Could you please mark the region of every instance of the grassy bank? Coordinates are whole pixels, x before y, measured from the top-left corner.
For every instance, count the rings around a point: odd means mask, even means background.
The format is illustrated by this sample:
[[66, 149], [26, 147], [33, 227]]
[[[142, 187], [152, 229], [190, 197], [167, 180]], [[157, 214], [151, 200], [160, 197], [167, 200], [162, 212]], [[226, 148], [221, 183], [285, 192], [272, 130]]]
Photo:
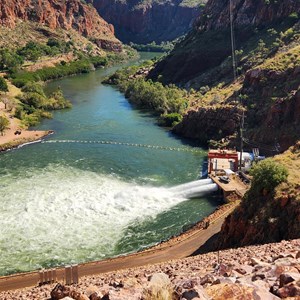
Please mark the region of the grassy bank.
[[61, 78], [67, 76], [83, 73], [88, 73], [96, 68], [107, 65], [109, 60], [105, 57], [86, 57], [75, 61], [73, 61], [68, 63], [64, 62], [54, 67], [45, 67], [36, 71], [32, 72], [24, 71], [19, 71], [15, 73], [11, 74], [12, 82], [15, 86], [19, 87], [23, 87], [25, 85], [29, 82], [47, 81]]

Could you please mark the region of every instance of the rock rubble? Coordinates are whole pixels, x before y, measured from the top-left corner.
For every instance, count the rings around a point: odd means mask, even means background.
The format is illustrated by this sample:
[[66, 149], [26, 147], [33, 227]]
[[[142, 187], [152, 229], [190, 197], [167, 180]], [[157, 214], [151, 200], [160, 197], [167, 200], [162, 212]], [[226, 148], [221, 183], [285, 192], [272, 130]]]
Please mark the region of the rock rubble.
[[51, 299], [56, 300], [61, 299], [72, 300], [115, 300], [128, 299], [132, 300], [149, 299], [171, 299], [194, 300], [201, 299], [205, 300], [240, 299], [258, 300], [285, 299], [300, 299], [300, 239], [289, 241], [220, 251], [159, 264], [85, 277], [81, 277], [79, 285], [65, 286], [59, 283], [50, 285], [0, 293], [0, 299], [6, 300], [17, 299]]

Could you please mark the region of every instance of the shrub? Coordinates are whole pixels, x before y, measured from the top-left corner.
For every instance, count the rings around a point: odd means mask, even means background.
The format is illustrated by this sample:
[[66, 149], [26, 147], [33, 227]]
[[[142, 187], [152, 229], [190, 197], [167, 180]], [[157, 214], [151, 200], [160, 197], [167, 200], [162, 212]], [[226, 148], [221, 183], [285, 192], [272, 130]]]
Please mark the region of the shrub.
[[0, 116], [0, 132], [2, 136], [4, 132], [8, 127], [9, 125], [9, 120], [4, 116]]
[[286, 181], [288, 176], [288, 172], [286, 168], [280, 164], [276, 163], [270, 158], [256, 163], [250, 171], [250, 173], [253, 177], [251, 189], [255, 191], [260, 192], [264, 190], [268, 192], [274, 192], [274, 189], [281, 183]]
[[18, 118], [23, 122], [25, 126], [33, 126], [38, 124], [42, 118], [51, 118], [52, 114], [48, 110], [54, 110], [68, 108], [72, 106], [70, 102], [64, 98], [63, 94], [61, 89], [58, 89], [52, 93], [48, 98], [43, 89], [42, 84], [34, 82], [27, 82], [22, 89], [23, 95], [19, 97], [20, 105], [16, 108], [15, 115]]
[[162, 115], [160, 118], [160, 123], [162, 126], [173, 127], [177, 124], [181, 122], [183, 118], [183, 116], [181, 114], [177, 113], [169, 113], [171, 114]]
[[0, 77], [0, 91], [7, 92], [8, 92], [8, 86], [4, 78], [2, 77]]

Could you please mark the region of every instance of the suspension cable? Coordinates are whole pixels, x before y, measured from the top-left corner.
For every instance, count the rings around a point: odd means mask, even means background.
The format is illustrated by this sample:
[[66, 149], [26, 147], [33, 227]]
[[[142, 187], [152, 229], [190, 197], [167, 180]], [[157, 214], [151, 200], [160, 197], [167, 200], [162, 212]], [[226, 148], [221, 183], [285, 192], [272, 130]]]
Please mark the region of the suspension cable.
[[235, 50], [235, 42], [234, 25], [234, 21], [233, 8], [233, 4], [232, 0], [229, 0], [229, 4], [230, 20], [231, 41], [232, 54], [232, 58], [233, 72], [234, 82], [236, 81], [237, 77], [237, 67]]

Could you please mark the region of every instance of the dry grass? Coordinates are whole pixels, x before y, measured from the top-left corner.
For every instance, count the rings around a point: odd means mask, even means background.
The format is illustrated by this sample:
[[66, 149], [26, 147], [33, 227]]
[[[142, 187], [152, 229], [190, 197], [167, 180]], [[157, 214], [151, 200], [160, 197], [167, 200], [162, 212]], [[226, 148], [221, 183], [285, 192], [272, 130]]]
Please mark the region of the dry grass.
[[288, 178], [288, 182], [283, 184], [279, 187], [278, 193], [282, 193], [282, 192], [286, 193], [293, 198], [298, 201], [300, 201], [300, 141], [298, 141], [298, 142], [295, 146], [291, 147], [287, 151], [280, 155], [274, 157], [274, 160], [279, 163], [283, 165], [287, 168], [289, 173]]
[[300, 47], [298, 44], [298, 46], [288, 50], [287, 52], [277, 54], [272, 58], [266, 60], [263, 64], [259, 66], [262, 69], [272, 70], [281, 72], [286, 70], [287, 69], [293, 69], [299, 66], [300, 66]]
[[49, 38], [53, 38], [64, 41], [68, 42], [69, 41], [73, 43], [75, 49], [85, 52], [89, 44], [92, 47], [91, 54], [103, 56], [105, 52], [76, 31], [74, 30], [69, 30], [57, 29], [53, 30], [46, 26], [40, 25], [36, 23], [27, 21], [19, 21], [14, 29], [11, 29], [0, 25], [0, 47], [7, 48], [16, 48], [25, 46], [27, 42], [34, 40], [35, 41], [41, 43], [46, 43]]

